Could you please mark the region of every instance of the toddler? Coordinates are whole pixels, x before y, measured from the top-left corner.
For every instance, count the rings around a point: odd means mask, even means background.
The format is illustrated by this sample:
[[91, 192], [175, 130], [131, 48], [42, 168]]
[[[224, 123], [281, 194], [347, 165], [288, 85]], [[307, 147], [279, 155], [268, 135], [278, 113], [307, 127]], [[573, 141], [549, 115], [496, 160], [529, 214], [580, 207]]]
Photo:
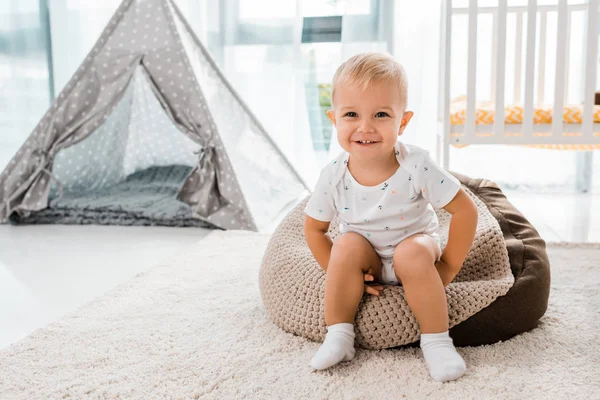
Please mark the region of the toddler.
[[[466, 364], [456, 350], [448, 331], [449, 326], [445, 288], [458, 273], [474, 238], [477, 221], [477, 209], [470, 197], [462, 190], [459, 181], [434, 162], [425, 150], [398, 141], [414, 113], [407, 111], [407, 78], [403, 67], [386, 53], [366, 53], [354, 56], [340, 66], [334, 75], [332, 89], [332, 109], [326, 113], [337, 130], [337, 140], [345, 151], [323, 168], [313, 193], [305, 209], [306, 216], [304, 229], [307, 242], [316, 260], [326, 272], [325, 295], [325, 319], [328, 334], [309, 364], [316, 370], [326, 369], [342, 361], [351, 361], [354, 356], [354, 318], [363, 294], [379, 295], [383, 284], [401, 284], [404, 288], [406, 299], [419, 324], [421, 334], [420, 345], [430, 376], [437, 381], [455, 380], [466, 372]], [[433, 207], [443, 208], [452, 214], [447, 245], [442, 251], [437, 233], [438, 223]], [[326, 234], [334, 214], [339, 216], [340, 234], [333, 243]]]

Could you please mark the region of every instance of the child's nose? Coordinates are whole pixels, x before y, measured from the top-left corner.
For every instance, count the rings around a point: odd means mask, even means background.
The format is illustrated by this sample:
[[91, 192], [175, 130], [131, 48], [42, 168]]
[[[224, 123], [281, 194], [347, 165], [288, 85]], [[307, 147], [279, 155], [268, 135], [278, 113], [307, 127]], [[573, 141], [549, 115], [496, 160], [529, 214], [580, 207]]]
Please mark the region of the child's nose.
[[367, 119], [362, 119], [359, 126], [359, 132], [366, 132], [366, 133], [375, 131], [374, 130], [373, 125], [370, 123], [372, 122]]

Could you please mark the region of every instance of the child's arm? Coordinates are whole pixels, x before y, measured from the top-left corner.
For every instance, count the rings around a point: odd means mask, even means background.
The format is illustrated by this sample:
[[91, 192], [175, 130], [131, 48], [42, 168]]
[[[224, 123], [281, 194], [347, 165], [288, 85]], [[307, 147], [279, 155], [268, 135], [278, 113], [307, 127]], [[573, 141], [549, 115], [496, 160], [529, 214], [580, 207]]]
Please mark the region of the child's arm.
[[453, 280], [460, 270], [473, 241], [475, 235], [478, 218], [478, 213], [476, 205], [463, 189], [460, 189], [455, 196], [452, 201], [443, 208], [452, 215], [449, 229], [449, 233], [447, 245], [441, 256], [441, 262], [435, 263], [445, 287]]
[[330, 225], [329, 221], [326, 222], [317, 220], [307, 215], [306, 216], [304, 226], [304, 231], [307, 243], [314, 257], [321, 267], [326, 272], [329, 261], [333, 243], [329, 236], [326, 235]]

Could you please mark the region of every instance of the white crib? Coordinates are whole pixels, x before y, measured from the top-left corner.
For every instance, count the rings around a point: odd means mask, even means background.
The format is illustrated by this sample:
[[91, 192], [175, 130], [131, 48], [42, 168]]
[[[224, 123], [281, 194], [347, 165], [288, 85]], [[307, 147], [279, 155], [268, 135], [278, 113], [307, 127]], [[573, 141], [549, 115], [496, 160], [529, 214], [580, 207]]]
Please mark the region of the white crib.
[[[442, 0], [440, 85], [442, 95], [439, 99], [437, 150], [438, 162], [449, 168], [449, 147], [481, 144], [501, 144], [530, 145], [575, 150], [587, 150], [600, 149], [600, 106], [594, 106], [594, 95], [597, 84], [596, 70], [598, 61], [598, 40], [600, 20], [598, 13], [599, 0], [589, 0], [585, 3], [571, 4], [566, 0], [558, 0], [556, 5], [538, 5], [536, 0], [530, 0], [525, 6], [507, 6], [507, 0], [498, 0], [497, 6], [492, 7], [478, 6], [477, 0], [469, 0], [468, 7], [453, 7], [452, 0]], [[574, 114], [582, 113], [573, 121], [551, 117], [567, 113], [565, 101], [569, 83], [567, 77], [571, 16], [573, 12], [586, 10], [586, 29], [582, 39], [585, 59], [581, 73], [584, 91], [582, 104], [575, 106]], [[467, 87], [462, 120], [452, 113], [450, 96], [452, 27], [453, 15], [468, 14], [468, 28]], [[476, 98], [477, 42], [477, 21], [480, 14], [492, 14], [493, 24], [491, 100], [486, 111], [478, 109], [479, 103]], [[510, 12], [516, 15], [516, 40], [514, 96], [508, 104], [519, 104], [522, 117], [520, 122], [505, 123], [505, 118], [494, 118], [498, 115], [507, 115], [505, 108], [507, 101], [505, 97], [507, 16]], [[553, 102], [547, 111], [551, 111], [550, 123], [539, 123], [538, 112], [543, 113], [537, 108], [544, 99], [544, 81], [545, 55], [547, 51], [556, 51], [556, 69]], [[546, 49], [547, 17], [550, 12], [557, 12], [556, 49]], [[583, 188], [591, 182], [591, 151], [582, 152], [583, 162], [578, 162], [578, 168], [584, 176]], [[539, 17], [539, 57], [536, 63], [536, 18]], [[524, 92], [521, 97], [521, 78], [523, 66], [525, 70]], [[523, 37], [525, 37], [526, 55], [525, 60], [521, 59]], [[537, 96], [534, 104], [534, 79], [537, 79]], [[488, 120], [481, 120], [484, 113]], [[537, 67], [537, 78], [533, 69]]]

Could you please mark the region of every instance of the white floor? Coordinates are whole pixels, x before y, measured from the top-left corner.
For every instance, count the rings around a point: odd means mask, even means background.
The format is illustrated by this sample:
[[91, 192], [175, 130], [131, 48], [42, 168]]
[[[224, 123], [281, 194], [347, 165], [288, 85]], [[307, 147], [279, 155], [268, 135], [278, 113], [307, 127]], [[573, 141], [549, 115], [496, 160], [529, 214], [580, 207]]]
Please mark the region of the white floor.
[[[103, 294], [110, 289], [158, 263], [165, 261], [211, 231], [194, 228], [126, 227], [109, 226], [65, 226], [55, 225], [21, 226], [0, 225], [0, 348], [6, 347], [41, 327]], [[508, 198], [533, 224], [546, 241], [600, 242], [600, 194], [590, 195], [524, 194], [505, 191]]]
[[103, 294], [113, 287], [158, 263], [166, 260], [212, 231], [196, 228], [77, 226], [45, 225], [33, 226], [20, 226], [0, 225], [0, 348], [4, 348], [50, 322]]

